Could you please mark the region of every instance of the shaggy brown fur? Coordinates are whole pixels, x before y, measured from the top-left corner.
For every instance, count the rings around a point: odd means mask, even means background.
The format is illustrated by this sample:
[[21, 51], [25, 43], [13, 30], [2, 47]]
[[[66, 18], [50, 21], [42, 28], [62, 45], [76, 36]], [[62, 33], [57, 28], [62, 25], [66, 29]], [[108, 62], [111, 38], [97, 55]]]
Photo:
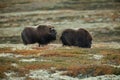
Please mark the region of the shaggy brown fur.
[[88, 31], [84, 29], [81, 29], [81, 28], [77, 30], [69, 29], [67, 29], [63, 31], [61, 36], [60, 39], [62, 41], [63, 45], [74, 46], [76, 46], [86, 48], [90, 48], [92, 43], [92, 37]]
[[39, 25], [37, 28], [27, 27], [22, 31], [21, 35], [23, 42], [25, 45], [30, 44], [39, 43], [39, 47], [41, 45], [49, 44], [48, 43], [54, 40], [56, 40], [56, 30], [53, 28], [55, 27], [43, 25]]

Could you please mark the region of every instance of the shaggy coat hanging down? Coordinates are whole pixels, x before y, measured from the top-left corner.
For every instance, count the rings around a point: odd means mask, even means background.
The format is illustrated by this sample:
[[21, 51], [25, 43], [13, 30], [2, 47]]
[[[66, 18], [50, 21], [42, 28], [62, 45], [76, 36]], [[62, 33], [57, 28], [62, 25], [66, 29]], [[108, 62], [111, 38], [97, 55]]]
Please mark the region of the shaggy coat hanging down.
[[88, 31], [84, 29], [81, 29], [81, 28], [77, 30], [69, 29], [67, 29], [63, 31], [61, 36], [60, 39], [61, 40], [63, 45], [72, 46], [76, 46], [86, 48], [90, 48], [92, 43], [92, 37]]
[[51, 42], [52, 41], [56, 40], [56, 34], [57, 34], [55, 29], [53, 28], [55, 27], [44, 25], [39, 25], [37, 28], [27, 27], [22, 31], [21, 35], [23, 42], [25, 45], [30, 44], [38, 43], [40, 47], [40, 45], [45, 45]]

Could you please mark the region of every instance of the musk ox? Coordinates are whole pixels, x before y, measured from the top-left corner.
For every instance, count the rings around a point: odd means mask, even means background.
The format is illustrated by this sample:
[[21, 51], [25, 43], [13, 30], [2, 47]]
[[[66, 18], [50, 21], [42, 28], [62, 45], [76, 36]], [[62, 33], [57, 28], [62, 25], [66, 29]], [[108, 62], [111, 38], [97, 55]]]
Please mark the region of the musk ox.
[[51, 42], [52, 41], [56, 40], [56, 35], [57, 33], [55, 29], [53, 28], [55, 27], [44, 25], [39, 25], [37, 28], [27, 27], [23, 30], [21, 34], [21, 39], [22, 37], [23, 42], [25, 45], [30, 44], [38, 43], [40, 47], [40, 45], [45, 45]]
[[69, 29], [67, 29], [63, 31], [61, 36], [60, 39], [62, 41], [63, 47], [64, 45], [71, 46], [76, 46], [84, 48], [90, 48], [92, 43], [92, 37], [88, 31], [84, 29], [81, 29], [81, 28], [77, 30]]

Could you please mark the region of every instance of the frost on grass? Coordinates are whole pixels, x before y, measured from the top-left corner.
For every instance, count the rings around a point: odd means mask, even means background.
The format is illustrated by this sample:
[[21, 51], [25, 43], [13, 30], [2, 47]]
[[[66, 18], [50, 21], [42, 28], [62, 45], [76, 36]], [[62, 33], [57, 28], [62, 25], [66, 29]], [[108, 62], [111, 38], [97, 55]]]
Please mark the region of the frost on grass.
[[97, 60], [99, 60], [103, 58], [103, 55], [93, 55], [93, 58]]
[[[4, 78], [8, 80], [27, 80], [26, 77], [27, 77], [34, 80], [70, 80], [89, 79], [93, 80], [93, 79], [100, 79], [100, 78], [104, 80], [103, 78], [108, 79], [112, 76], [108, 76], [108, 78], [104, 77], [95, 77], [91, 77], [94, 76], [98, 76], [105, 75], [109, 73], [110, 75], [114, 74], [118, 75], [117, 76], [110, 79], [117, 79], [118, 76], [119, 78], [119, 66], [116, 67], [115, 65], [109, 66], [108, 67], [108, 62], [114, 61], [119, 61], [119, 50], [115, 48], [115, 50], [107, 49], [110, 47], [103, 49], [103, 48], [110, 45], [106, 44], [108, 45], [103, 45], [104, 43], [102, 44], [97, 44], [93, 45], [93, 48], [89, 49], [84, 49], [73, 47], [60, 47], [63, 45], [51, 44], [50, 44], [45, 47], [36, 47], [32, 48], [31, 45], [28, 45], [29, 48], [24, 48], [28, 46], [25, 46], [21, 44], [17, 44], [20, 45], [16, 47], [16, 43], [15, 45], [7, 45], [8, 48], [7, 49], [4, 45], [5, 48], [2, 47], [1, 49], [0, 58], [2, 58], [2, 62], [6, 57], [7, 61], [6, 59], [2, 64], [5, 62], [6, 62], [6, 64], [9, 62], [10, 67], [14, 67], [15, 69], [15, 70], [11, 69], [10, 75], [9, 73], [6, 73], [7, 77], [8, 75], [9, 77]], [[50, 69], [50, 67], [56, 67], [56, 71], [52, 72], [48, 70], [41, 70], [44, 69]], [[1, 74], [2, 73], [8, 71], [10, 70], [6, 70], [2, 71], [2, 69], [5, 67], [1, 68]], [[95, 67], [96, 63], [100, 63], [100, 65], [96, 66]], [[11, 73], [12, 71], [15, 71], [15, 74]], [[89, 66], [89, 64], [93, 64], [93, 66]], [[22, 77], [20, 76], [18, 77], [17, 75], [21, 75], [22, 73]], [[16, 71], [16, 69], [20, 69], [20, 70]], [[19, 68], [25, 69], [21, 71], [22, 70]], [[16, 62], [16, 60], [17, 58], [18, 62]], [[79, 64], [83, 64], [84, 66], [83, 66]], [[64, 74], [65, 72], [69, 72], [65, 74]], [[89, 76], [91, 78], [86, 78]], [[23, 75], [23, 72], [24, 72], [25, 75]], [[112, 44], [112, 48], [114, 47]], [[27, 53], [27, 56], [23, 56], [26, 55]], [[100, 47], [100, 49], [97, 48]], [[14, 60], [10, 61], [12, 59]], [[26, 73], [27, 71], [28, 71], [28, 73]], [[10, 51], [9, 49], [10, 46]], [[106, 63], [106, 66], [103, 65], [105, 65]], [[7, 66], [9, 65], [4, 65]], [[12, 51], [11, 49], [12, 47]], [[30, 51], [29, 49], [30, 47]], [[4, 52], [3, 50], [4, 48]], [[85, 63], [86, 65], [84, 65]], [[88, 68], [87, 66], [88, 64]], [[28, 70], [26, 71], [24, 70]], [[11, 59], [8, 59], [9, 58]], [[15, 61], [14, 59], [15, 58]], [[103, 64], [102, 63], [103, 61]], [[112, 63], [113, 65], [113, 62]], [[29, 71], [30, 70], [30, 73]], [[58, 70], [60, 71], [57, 71]]]
[[118, 49], [120, 48], [120, 44], [116, 42], [98, 42], [100, 43], [96, 43], [92, 44], [92, 47], [95, 48], [106, 48], [111, 49], [109, 48]]
[[16, 55], [12, 53], [2, 53], [1, 52], [0, 57], [7, 57], [11, 58], [16, 57], [16, 58], [20, 57], [24, 57], [21, 55]]
[[29, 59], [22, 59], [18, 61], [25, 62], [38, 62], [36, 61], [41, 62], [50, 62], [51, 60], [40, 59], [33, 58]]
[[13, 76], [18, 74], [14, 72], [13, 72], [5, 72], [6, 77], [7, 75], [6, 79], [2, 79], [5, 80], [25, 80], [25, 77], [17, 77]]
[[30, 50], [32, 45], [26, 46], [22, 44], [13, 44], [15, 45], [11, 44], [5, 43], [7, 44], [0, 44], [0, 48], [10, 47], [14, 50], [18, 50], [16, 49], [20, 50], [27, 49], [28, 50], [29, 48]]
[[120, 75], [116, 76], [117, 75], [102, 75], [104, 76], [99, 76], [86, 78], [80, 80], [120, 80]]
[[32, 69], [28, 75], [29, 77], [33, 79], [44, 80], [80, 80], [77, 78], [75, 78], [67, 76], [61, 75], [65, 72], [63, 71], [57, 71], [54, 73], [52, 73], [46, 70], [33, 70], [32, 72]]
[[97, 55], [89, 54], [90, 58], [89, 56], [89, 59], [101, 60], [104, 56], [103, 55], [99, 55], [95, 54]]

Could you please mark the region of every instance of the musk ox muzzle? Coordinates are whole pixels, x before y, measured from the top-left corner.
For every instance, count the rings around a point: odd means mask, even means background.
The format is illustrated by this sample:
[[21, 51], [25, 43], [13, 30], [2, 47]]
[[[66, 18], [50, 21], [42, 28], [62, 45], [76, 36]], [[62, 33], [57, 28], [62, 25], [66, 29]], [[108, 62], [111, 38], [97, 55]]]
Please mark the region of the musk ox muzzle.
[[40, 45], [45, 45], [51, 42], [52, 41], [56, 40], [56, 35], [57, 33], [55, 29], [54, 28], [54, 27], [46, 25], [40, 25], [36, 28], [28, 27], [24, 28], [24, 29], [21, 34], [21, 39], [22, 37], [23, 42], [25, 45], [30, 44], [38, 43], [40, 47]]
[[71, 46], [76, 46], [84, 48], [91, 48], [92, 41], [92, 37], [88, 31], [84, 29], [81, 29], [81, 28], [77, 30], [69, 29], [67, 29], [63, 31], [61, 36], [60, 39], [62, 41], [63, 47], [64, 45]]

